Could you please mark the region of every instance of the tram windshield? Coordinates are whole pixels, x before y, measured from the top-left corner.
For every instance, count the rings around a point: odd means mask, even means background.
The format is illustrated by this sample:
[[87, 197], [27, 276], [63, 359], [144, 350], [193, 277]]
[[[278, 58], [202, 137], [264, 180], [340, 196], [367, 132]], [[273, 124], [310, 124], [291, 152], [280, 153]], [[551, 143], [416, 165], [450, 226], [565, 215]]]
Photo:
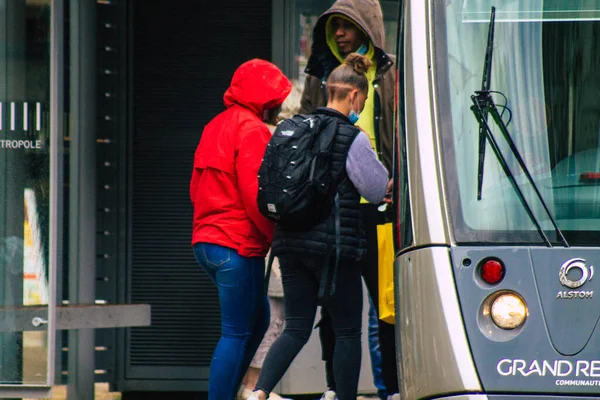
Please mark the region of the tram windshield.
[[[571, 245], [599, 245], [600, 238], [600, 0], [521, 0], [495, 2], [487, 0], [439, 0], [435, 9], [435, 39], [437, 66], [436, 70], [446, 183], [456, 242], [543, 244], [538, 225], [554, 245], [562, 245], [552, 223], [552, 217]], [[489, 89], [516, 146], [535, 183], [529, 181], [497, 125], [489, 117], [489, 125], [498, 142], [498, 146], [531, 212], [527, 208], [487, 141], [484, 162], [480, 168], [479, 124], [472, 111], [472, 95], [481, 90], [492, 6], [495, 6], [495, 29]], [[535, 192], [536, 187], [547, 205], [548, 213]], [[478, 171], [484, 171], [483, 178], [478, 177]]]

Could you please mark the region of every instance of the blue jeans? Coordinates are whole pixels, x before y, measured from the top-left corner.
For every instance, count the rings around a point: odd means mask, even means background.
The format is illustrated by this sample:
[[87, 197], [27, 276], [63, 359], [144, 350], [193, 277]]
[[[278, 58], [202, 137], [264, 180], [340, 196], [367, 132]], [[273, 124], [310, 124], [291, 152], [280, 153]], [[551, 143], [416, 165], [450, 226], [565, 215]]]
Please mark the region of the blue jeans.
[[375, 306], [370, 296], [369, 297], [368, 328], [368, 340], [374, 384], [378, 392], [378, 397], [381, 399], [387, 399], [386, 387], [383, 381], [381, 365], [381, 355], [379, 341], [379, 329], [377, 308]]
[[261, 257], [248, 258], [240, 256], [235, 250], [214, 244], [198, 243], [193, 248], [195, 257], [200, 266], [205, 270], [218, 289], [221, 312], [221, 337], [214, 352], [210, 368], [208, 400], [231, 400], [235, 398], [242, 379], [269, 325], [270, 315], [268, 298], [264, 292], [265, 260]]

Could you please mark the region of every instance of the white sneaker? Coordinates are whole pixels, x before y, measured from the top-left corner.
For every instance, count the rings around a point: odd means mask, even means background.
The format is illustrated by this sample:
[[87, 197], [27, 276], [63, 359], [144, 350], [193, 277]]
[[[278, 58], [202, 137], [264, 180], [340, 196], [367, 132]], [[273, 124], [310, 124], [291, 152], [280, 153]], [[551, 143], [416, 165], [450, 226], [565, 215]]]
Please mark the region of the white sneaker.
[[253, 393], [243, 385], [241, 385], [238, 391], [236, 398], [236, 400], [246, 400], [249, 398], [248, 397]]
[[400, 395], [397, 393], [393, 395], [388, 395], [388, 400], [400, 400]]
[[[258, 397], [250, 390], [246, 388], [244, 388], [240, 393], [238, 396], [238, 400], [258, 400]], [[268, 400], [293, 400], [291, 399], [283, 398], [276, 393], [272, 392], [271, 393], [268, 398]]]
[[337, 397], [335, 392], [330, 390], [328, 390], [322, 395], [321, 400], [338, 400], [338, 397]]
[[276, 393], [272, 392], [271, 392], [268, 398], [268, 400], [293, 400], [291, 399], [282, 397]]

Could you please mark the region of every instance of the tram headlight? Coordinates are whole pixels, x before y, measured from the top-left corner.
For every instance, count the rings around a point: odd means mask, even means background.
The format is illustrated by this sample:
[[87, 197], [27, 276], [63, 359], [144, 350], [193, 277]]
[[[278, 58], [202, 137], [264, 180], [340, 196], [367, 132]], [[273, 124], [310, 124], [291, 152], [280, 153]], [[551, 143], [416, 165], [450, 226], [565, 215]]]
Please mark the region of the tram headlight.
[[503, 293], [496, 298], [492, 303], [490, 312], [493, 322], [499, 327], [505, 329], [513, 329], [517, 328], [523, 324], [527, 316], [527, 307], [523, 299], [515, 293]]

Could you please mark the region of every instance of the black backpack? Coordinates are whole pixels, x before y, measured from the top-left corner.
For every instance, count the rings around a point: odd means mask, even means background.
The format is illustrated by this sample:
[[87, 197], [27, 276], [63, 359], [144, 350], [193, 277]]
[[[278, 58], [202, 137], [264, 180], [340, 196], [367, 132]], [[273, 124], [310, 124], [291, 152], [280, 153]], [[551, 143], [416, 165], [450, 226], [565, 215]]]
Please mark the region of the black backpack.
[[318, 115], [297, 115], [283, 121], [277, 127], [267, 146], [258, 175], [259, 187], [257, 201], [260, 212], [270, 220], [289, 229], [306, 230], [323, 221], [332, 213], [338, 180], [331, 173], [332, 144], [337, 130], [337, 118], [322, 118]]
[[[267, 146], [258, 175], [259, 186], [257, 200], [259, 210], [267, 218], [289, 229], [306, 230], [325, 220], [334, 211], [335, 243], [331, 243], [325, 259], [318, 296], [319, 301], [323, 298], [326, 286], [330, 281], [330, 295], [335, 294], [337, 273], [340, 257], [340, 230], [339, 197], [337, 190], [339, 177], [334, 175], [332, 169], [332, 145], [338, 126], [338, 118], [322, 118], [318, 115], [298, 115], [280, 122]], [[268, 289], [268, 282], [274, 258], [272, 251], [268, 261], [265, 283], [265, 294]], [[335, 260], [333, 272], [330, 277], [329, 264], [331, 256], [335, 250]]]

